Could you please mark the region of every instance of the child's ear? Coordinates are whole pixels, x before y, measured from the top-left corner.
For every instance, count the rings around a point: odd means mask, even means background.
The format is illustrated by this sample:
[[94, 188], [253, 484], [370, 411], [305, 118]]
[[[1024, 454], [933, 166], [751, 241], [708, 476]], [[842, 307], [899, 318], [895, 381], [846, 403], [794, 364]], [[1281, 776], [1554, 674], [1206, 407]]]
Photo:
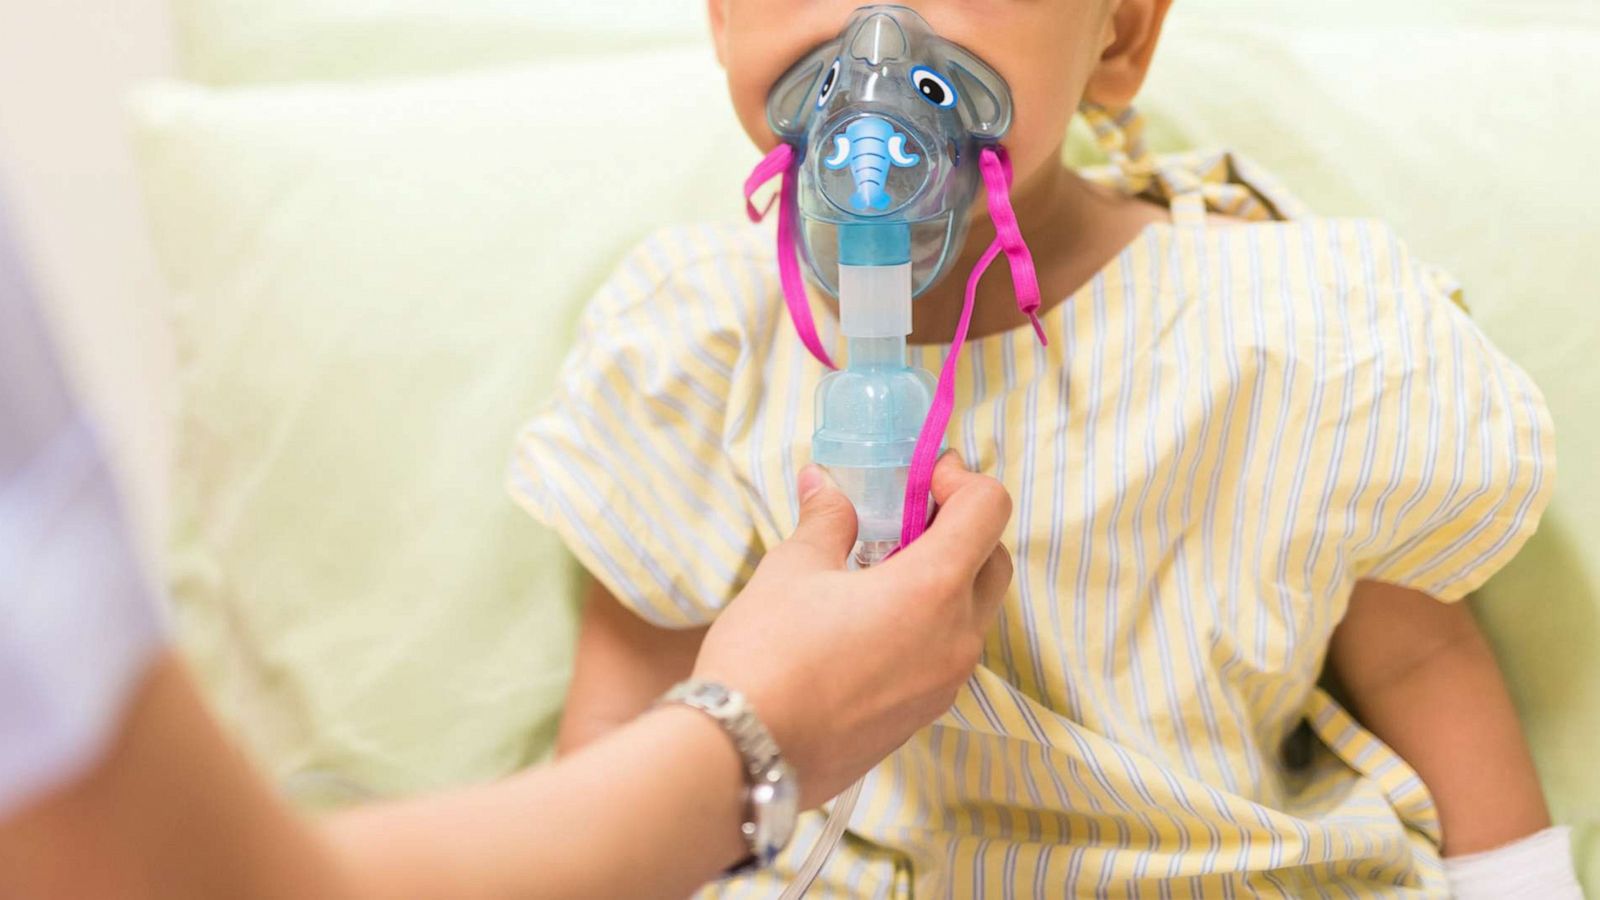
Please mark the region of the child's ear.
[[708, 12], [712, 38], [717, 60], [720, 66], [726, 69], [725, 24], [725, 0], [707, 0]]
[[1121, 109], [1130, 105], [1146, 77], [1168, 11], [1173, 0], [1118, 0], [1107, 20], [1100, 60], [1092, 73], [1083, 99], [1111, 109]]

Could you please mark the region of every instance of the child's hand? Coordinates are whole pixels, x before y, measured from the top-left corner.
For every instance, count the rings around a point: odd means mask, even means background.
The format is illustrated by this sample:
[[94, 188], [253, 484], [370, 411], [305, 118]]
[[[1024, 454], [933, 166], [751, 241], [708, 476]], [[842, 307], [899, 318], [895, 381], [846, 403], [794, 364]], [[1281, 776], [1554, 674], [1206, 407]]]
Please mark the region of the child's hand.
[[853, 572], [844, 568], [856, 536], [855, 514], [847, 498], [818, 467], [808, 467], [800, 476], [801, 516], [794, 535], [765, 556], [745, 590], [730, 604], [708, 632], [693, 674], [732, 686], [747, 695], [798, 775], [804, 807], [824, 803], [945, 710], [978, 662], [984, 637], [1013, 574], [1009, 554], [998, 542], [1011, 514], [1011, 498], [996, 480], [969, 472], [949, 453], [934, 471], [933, 494], [940, 507], [938, 518], [922, 538], [876, 568]]

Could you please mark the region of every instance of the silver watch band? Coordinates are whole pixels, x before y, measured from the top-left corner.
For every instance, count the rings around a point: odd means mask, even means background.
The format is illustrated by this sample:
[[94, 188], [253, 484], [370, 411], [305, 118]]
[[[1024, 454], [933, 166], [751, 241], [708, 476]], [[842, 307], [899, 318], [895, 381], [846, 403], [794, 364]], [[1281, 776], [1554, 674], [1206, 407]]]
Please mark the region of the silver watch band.
[[740, 827], [753, 855], [730, 875], [768, 864], [789, 842], [798, 812], [798, 787], [792, 770], [783, 760], [777, 744], [742, 694], [716, 682], [693, 679], [678, 683], [657, 701], [655, 706], [681, 704], [703, 712], [720, 726], [733, 742], [744, 766], [746, 787], [744, 820]]
[[747, 781], [756, 781], [780, 756], [777, 745], [742, 694], [716, 682], [692, 679], [677, 683], [657, 701], [657, 705], [682, 704], [701, 710], [716, 720], [733, 741], [746, 767]]

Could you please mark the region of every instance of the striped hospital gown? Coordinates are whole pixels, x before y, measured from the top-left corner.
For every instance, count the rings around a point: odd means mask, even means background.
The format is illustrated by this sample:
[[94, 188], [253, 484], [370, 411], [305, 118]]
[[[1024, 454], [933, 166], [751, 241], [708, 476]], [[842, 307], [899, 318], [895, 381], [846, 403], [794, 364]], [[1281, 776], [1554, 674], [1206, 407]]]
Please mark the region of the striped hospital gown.
[[[1433, 801], [1414, 772], [1317, 687], [1326, 647], [1357, 579], [1381, 579], [1456, 601], [1504, 564], [1534, 530], [1553, 481], [1552, 427], [1538, 390], [1452, 302], [1448, 283], [1378, 222], [1306, 218], [1245, 224], [1153, 224], [1087, 284], [1043, 317], [1051, 343], [1040, 349], [1027, 328], [971, 341], [963, 359], [948, 440], [971, 464], [1003, 481], [1017, 502], [1007, 536], [1017, 573], [980, 667], [952, 710], [873, 771], [847, 837], [812, 897], [1429, 896], [1443, 893]], [[583, 564], [629, 608], [667, 628], [706, 624], [796, 521], [795, 473], [807, 460], [814, 390], [822, 374], [785, 321], [767, 232], [742, 226], [703, 226], [661, 231], [631, 254], [590, 305], [555, 398], [522, 433], [510, 480], [516, 498], [562, 534]], [[775, 897], [816, 836], [821, 818], [811, 814], [775, 870], [708, 888], [717, 897]], [[1253, 189], [1272, 213], [1295, 207], [1265, 180]], [[1292, 763], [1283, 750], [1303, 721], [1314, 736]], [[945, 347], [917, 346], [913, 363], [937, 371]], [[820, 328], [838, 346], [828, 309], [818, 304]]]

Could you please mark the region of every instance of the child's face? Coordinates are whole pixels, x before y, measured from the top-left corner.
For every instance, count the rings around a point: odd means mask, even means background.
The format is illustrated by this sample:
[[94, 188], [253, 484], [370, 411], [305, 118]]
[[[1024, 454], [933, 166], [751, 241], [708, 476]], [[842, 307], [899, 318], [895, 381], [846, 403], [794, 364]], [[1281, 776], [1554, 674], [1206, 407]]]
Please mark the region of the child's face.
[[[923, 16], [940, 36], [961, 45], [986, 61], [1007, 80], [1015, 108], [1011, 130], [1004, 140], [1021, 181], [1055, 158], [1072, 114], [1084, 97], [1114, 108], [1129, 103], [1144, 75], [1169, 0], [900, 0]], [[735, 109], [747, 133], [764, 152], [777, 143], [764, 118], [768, 91], [782, 74], [812, 48], [836, 36], [862, 0], [709, 0], [713, 33]]]

